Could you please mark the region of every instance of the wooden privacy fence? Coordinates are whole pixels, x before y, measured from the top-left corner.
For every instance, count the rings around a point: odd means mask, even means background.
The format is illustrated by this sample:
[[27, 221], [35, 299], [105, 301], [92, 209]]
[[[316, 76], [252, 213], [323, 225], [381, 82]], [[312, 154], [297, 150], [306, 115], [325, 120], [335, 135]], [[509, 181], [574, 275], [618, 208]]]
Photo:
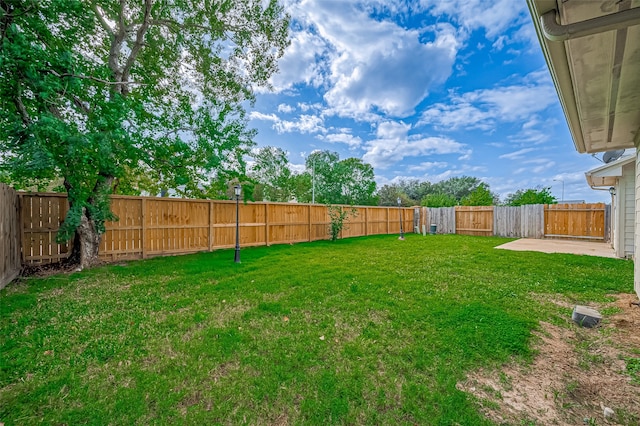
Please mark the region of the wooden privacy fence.
[[20, 245], [20, 240], [19, 203], [19, 199], [16, 191], [6, 185], [0, 183], [0, 289], [15, 278], [21, 270]]
[[458, 234], [488, 236], [494, 235], [498, 236], [520, 238], [560, 238], [606, 240], [608, 226], [606, 213], [606, 206], [602, 203], [590, 204], [525, 205], [517, 207], [501, 206], [460, 206], [445, 208], [421, 208], [419, 221], [424, 230], [429, 230], [431, 225], [436, 225], [437, 233], [444, 234]]
[[[120, 196], [111, 196], [111, 209], [120, 220], [106, 223], [106, 232], [103, 236], [99, 252], [100, 258], [105, 261], [146, 258], [157, 256], [189, 253], [235, 247], [236, 201], [203, 200]], [[241, 203], [239, 209], [240, 243], [242, 247], [311, 241], [327, 239], [330, 221], [327, 206], [292, 203]], [[55, 262], [67, 257], [70, 251], [70, 244], [56, 244], [56, 235], [68, 209], [66, 194], [20, 193], [21, 200], [22, 244], [22, 260], [24, 264], [43, 264]], [[369, 235], [399, 233], [401, 215], [405, 232], [410, 232], [414, 218], [414, 208], [380, 207], [355, 207], [357, 214], [346, 222], [347, 226], [340, 236], [344, 238]]]
[[456, 233], [460, 234], [482, 236], [489, 236], [493, 235], [493, 221], [494, 217], [493, 210], [493, 206], [478, 206], [474, 207], [470, 206], [457, 206], [455, 209], [455, 221]]
[[541, 203], [536, 205], [526, 205], [514, 207], [510, 206], [496, 206], [494, 209], [494, 235], [505, 237], [534, 238], [543, 238], [544, 234], [544, 215], [543, 213], [544, 207]]

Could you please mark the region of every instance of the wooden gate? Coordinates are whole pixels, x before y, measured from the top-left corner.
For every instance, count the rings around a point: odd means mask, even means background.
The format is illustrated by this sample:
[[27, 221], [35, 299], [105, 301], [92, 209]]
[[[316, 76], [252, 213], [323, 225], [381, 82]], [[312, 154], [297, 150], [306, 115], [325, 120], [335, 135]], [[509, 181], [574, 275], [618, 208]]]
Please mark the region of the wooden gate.
[[493, 206], [455, 206], [455, 215], [456, 233], [459, 234], [481, 236], [493, 236], [493, 225], [494, 221], [493, 216]]
[[545, 232], [544, 236], [548, 238], [561, 238], [580, 239], [605, 240], [605, 203], [594, 203], [592, 204], [559, 204], [545, 205], [544, 214]]

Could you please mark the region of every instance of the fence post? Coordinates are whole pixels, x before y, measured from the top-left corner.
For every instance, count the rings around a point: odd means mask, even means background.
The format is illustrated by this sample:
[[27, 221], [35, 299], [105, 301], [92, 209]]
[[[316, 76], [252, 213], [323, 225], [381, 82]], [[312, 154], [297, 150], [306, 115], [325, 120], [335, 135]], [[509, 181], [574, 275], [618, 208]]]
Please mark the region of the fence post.
[[265, 245], [269, 247], [269, 207], [269, 203], [265, 203]]
[[311, 204], [307, 204], [308, 210], [308, 241], [311, 242], [312, 240], [312, 213]]
[[389, 207], [387, 207], [386, 212], [386, 220], [387, 218], [386, 227], [386, 234], [389, 234], [390, 226], [390, 211]]
[[146, 232], [146, 202], [145, 198], [141, 198], [141, 244], [142, 258], [146, 260], [146, 254], [147, 250], [146, 245], [147, 245]]
[[20, 220], [20, 227], [19, 231], [20, 235], [20, 255], [21, 265], [24, 265], [25, 259], [25, 254], [24, 245], [26, 240], [24, 227], [25, 223], [24, 203], [23, 198], [23, 194], [19, 194], [19, 206], [20, 210], [19, 214]]
[[365, 207], [364, 212], [364, 216], [365, 216], [364, 220], [365, 230], [365, 236], [368, 236], [368, 225], [369, 227], [368, 218], [368, 209], [369, 208]]

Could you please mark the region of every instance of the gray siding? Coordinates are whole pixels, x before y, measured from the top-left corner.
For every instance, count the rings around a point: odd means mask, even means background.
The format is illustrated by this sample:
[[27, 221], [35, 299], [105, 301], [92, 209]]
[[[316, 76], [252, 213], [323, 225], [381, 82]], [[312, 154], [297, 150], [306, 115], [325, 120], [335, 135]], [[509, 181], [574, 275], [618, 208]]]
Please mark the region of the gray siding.
[[[637, 247], [640, 242], [640, 236], [638, 233], [640, 230], [640, 226], [638, 226], [640, 221], [640, 178], [639, 174], [640, 170], [640, 157], [637, 150], [636, 152], [635, 187], [635, 201], [634, 199], [635, 210], [634, 214], [635, 220], [634, 243], [634, 247]], [[634, 261], [634, 287], [637, 294], [640, 298], [640, 262]]]
[[623, 175], [620, 182], [620, 185], [623, 189], [623, 193], [624, 201], [622, 206], [621, 217], [622, 221], [621, 225], [622, 239], [621, 249], [622, 247], [624, 257], [630, 257], [634, 255], [634, 208], [635, 202], [634, 179], [634, 164], [629, 164], [623, 168]]

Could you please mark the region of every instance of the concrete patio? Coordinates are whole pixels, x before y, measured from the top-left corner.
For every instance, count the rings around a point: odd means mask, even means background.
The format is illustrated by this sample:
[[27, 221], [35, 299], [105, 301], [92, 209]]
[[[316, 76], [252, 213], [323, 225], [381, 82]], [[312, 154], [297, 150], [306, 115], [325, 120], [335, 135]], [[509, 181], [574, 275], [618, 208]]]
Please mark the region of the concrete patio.
[[548, 253], [563, 253], [585, 255], [604, 257], [617, 258], [611, 244], [603, 242], [582, 241], [551, 239], [537, 239], [523, 238], [496, 247], [496, 249], [502, 249], [518, 251], [534, 251]]

